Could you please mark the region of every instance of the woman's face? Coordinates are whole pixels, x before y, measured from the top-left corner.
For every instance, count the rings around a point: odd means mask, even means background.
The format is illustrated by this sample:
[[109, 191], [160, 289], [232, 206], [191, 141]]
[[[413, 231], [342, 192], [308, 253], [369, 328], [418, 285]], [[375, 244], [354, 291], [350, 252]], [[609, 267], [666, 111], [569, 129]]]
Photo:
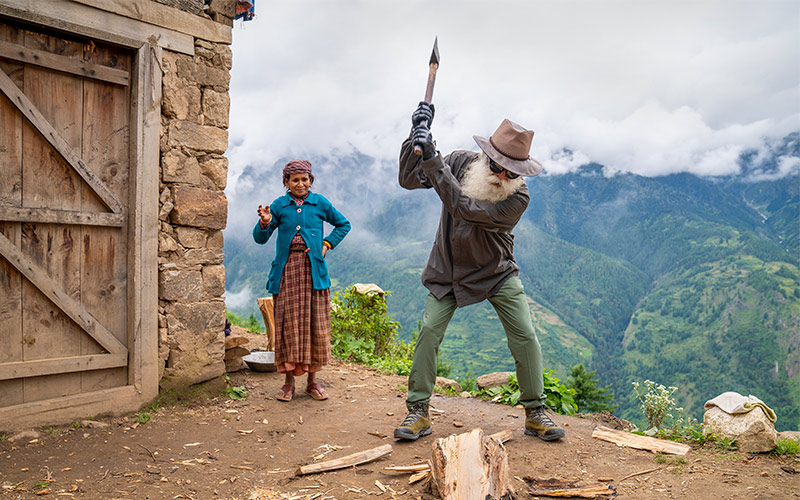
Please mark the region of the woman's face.
[[312, 182], [308, 173], [298, 173], [296, 174], [291, 174], [288, 180], [285, 180], [284, 183], [294, 197], [301, 198], [305, 197], [308, 193]]

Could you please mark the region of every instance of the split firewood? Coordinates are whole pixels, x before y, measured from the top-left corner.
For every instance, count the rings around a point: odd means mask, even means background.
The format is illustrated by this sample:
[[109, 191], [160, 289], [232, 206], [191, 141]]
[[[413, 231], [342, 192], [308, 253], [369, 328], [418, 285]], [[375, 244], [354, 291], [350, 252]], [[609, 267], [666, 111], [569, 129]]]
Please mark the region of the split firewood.
[[489, 435], [489, 438], [494, 439], [500, 442], [500, 443], [504, 443], [512, 439], [513, 433], [510, 429], [505, 429], [507, 430], [500, 431], [496, 433]]
[[592, 437], [614, 443], [622, 447], [628, 447], [650, 451], [684, 456], [692, 449], [688, 445], [646, 436], [642, 436], [623, 431], [619, 431], [602, 426], [598, 426], [592, 433]]
[[229, 350], [242, 345], [249, 343], [249, 339], [247, 337], [237, 336], [230, 336], [225, 338], [225, 350]]
[[444, 500], [484, 500], [488, 498], [499, 499], [515, 493], [509, 481], [509, 469], [507, 455], [504, 447], [499, 440], [488, 438], [479, 427], [467, 433], [439, 439], [433, 444], [432, 477], [432, 485], [435, 492]]
[[316, 473], [339, 469], [361, 464], [375, 460], [392, 453], [392, 447], [389, 443], [379, 447], [349, 455], [345, 457], [323, 462], [301, 466], [297, 475], [303, 475]]
[[426, 480], [430, 478], [431, 474], [430, 470], [425, 470], [412, 474], [409, 478], [409, 484], [413, 484], [414, 483], [422, 480]]
[[224, 356], [224, 361], [232, 360], [237, 358], [241, 358], [251, 352], [248, 349], [243, 347], [234, 347], [234, 348], [226, 350]]
[[426, 461], [420, 463], [403, 466], [392, 466], [384, 467], [384, 470], [387, 470], [397, 472], [416, 472], [429, 470], [431, 469], [431, 465], [430, 461]]

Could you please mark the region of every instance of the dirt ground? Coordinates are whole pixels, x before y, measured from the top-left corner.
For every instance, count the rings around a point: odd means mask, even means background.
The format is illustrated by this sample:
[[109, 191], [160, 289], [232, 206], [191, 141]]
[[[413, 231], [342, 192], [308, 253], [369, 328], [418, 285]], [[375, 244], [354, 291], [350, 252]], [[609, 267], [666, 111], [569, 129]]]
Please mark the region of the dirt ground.
[[[553, 416], [568, 434], [559, 442], [548, 443], [523, 434], [524, 410], [477, 400], [436, 395], [432, 400], [433, 434], [413, 442], [396, 442], [391, 435], [404, 416], [405, 378], [380, 374], [360, 366], [335, 362], [318, 376], [331, 398], [317, 402], [305, 394], [300, 384], [292, 402], [278, 402], [273, 396], [282, 383], [282, 374], [244, 371], [230, 374], [230, 384], [247, 387], [248, 399], [239, 402], [223, 396], [156, 408], [147, 423], [137, 423], [137, 415], [94, 419], [92, 426], [76, 424], [37, 430], [38, 437], [0, 441], [0, 499], [48, 498], [133, 499], [431, 499], [424, 483], [409, 484], [409, 475], [385, 471], [386, 466], [407, 465], [429, 458], [435, 439], [481, 427], [487, 434], [509, 429], [514, 433], [506, 444], [513, 485], [519, 499], [532, 498], [522, 477], [549, 478], [577, 481], [579, 486], [610, 484], [620, 499], [800, 499], [799, 459], [718, 451], [711, 448], [693, 449], [685, 458], [659, 457], [649, 452], [625, 448], [590, 437], [595, 425], [611, 423], [592, 418]], [[302, 476], [296, 474], [301, 465], [338, 458], [389, 443], [393, 453], [375, 461], [340, 470]]]

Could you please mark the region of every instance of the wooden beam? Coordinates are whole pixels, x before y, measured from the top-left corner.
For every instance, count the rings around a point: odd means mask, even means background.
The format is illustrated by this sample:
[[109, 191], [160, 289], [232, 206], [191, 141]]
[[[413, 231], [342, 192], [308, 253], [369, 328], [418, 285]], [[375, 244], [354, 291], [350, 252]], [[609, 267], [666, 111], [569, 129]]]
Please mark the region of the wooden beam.
[[6, 363], [0, 363], [0, 380], [6, 380], [47, 375], [120, 367], [128, 364], [127, 356], [123, 354], [94, 354], [89, 355], [25, 361]]
[[[4, 430], [15, 430], [53, 424], [61, 424], [91, 415], [101, 414], [110, 412], [117, 415], [138, 410], [144, 402], [133, 386], [121, 387], [30, 402], [0, 408], [0, 422], [3, 422]], [[115, 403], [109, 406], [110, 401]]]
[[0, 15], [25, 21], [57, 30], [117, 44], [132, 48], [137, 48], [148, 42], [170, 50], [194, 56], [194, 40], [193, 36], [165, 28], [145, 23], [107, 11], [101, 10], [69, 0], [0, 0]]
[[27, 222], [85, 225], [103, 226], [112, 227], [122, 227], [124, 224], [124, 216], [119, 214], [96, 212], [83, 212], [42, 208], [20, 208], [4, 206], [0, 206], [0, 221]]
[[49, 52], [32, 49], [11, 42], [0, 41], [0, 57], [16, 61], [39, 66], [110, 83], [122, 86], [129, 86], [129, 75], [127, 71], [87, 62]]
[[116, 337], [101, 324], [79, 303], [66, 294], [54, 280], [45, 271], [22, 252], [4, 235], [0, 233], [0, 255], [6, 259], [24, 276], [80, 327], [110, 353], [127, 356], [128, 350]]
[[140, 97], [131, 99], [130, 128], [130, 152], [128, 241], [130, 242], [128, 260], [128, 344], [131, 348], [128, 374], [130, 385], [135, 386], [146, 400], [157, 397], [159, 378], [158, 329], [158, 231], [160, 147], [162, 89], [162, 49], [157, 46], [146, 44], [138, 49], [132, 71], [132, 94]]
[[122, 215], [124, 208], [118, 199], [80, 158], [69, 144], [61, 136], [32, 102], [13, 82], [4, 71], [0, 68], [0, 89], [18, 109], [77, 173], [81, 176], [112, 212]]
[[353, 466], [372, 461], [392, 453], [392, 447], [389, 443], [376, 448], [349, 455], [341, 458], [318, 463], [301, 466], [298, 474], [303, 475], [339, 469]]
[[151, 0], [73, 0], [79, 3], [134, 19], [206, 40], [228, 44], [232, 44], [232, 28], [203, 17], [155, 2]]
[[621, 447], [628, 447], [656, 452], [678, 455], [686, 455], [692, 448], [688, 445], [666, 440], [659, 439], [647, 436], [643, 436], [623, 431], [619, 431], [602, 426], [598, 426], [592, 433], [592, 437], [614, 443]]

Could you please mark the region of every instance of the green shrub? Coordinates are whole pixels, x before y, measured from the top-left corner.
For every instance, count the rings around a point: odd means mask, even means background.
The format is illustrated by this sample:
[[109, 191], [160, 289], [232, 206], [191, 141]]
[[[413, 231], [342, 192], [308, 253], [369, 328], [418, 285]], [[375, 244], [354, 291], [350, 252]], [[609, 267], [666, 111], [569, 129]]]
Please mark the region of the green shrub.
[[800, 440], [792, 438], [778, 438], [776, 448], [772, 452], [773, 454], [780, 455], [800, 456]]
[[[341, 292], [335, 292], [332, 298], [331, 317], [331, 347], [333, 357], [347, 361], [363, 364], [382, 372], [403, 375], [408, 375], [410, 371], [416, 337], [409, 344], [397, 338], [400, 324], [388, 315], [386, 300], [391, 292], [386, 291], [383, 296], [376, 294], [361, 294], [356, 292], [354, 287], [350, 287]], [[442, 371], [448, 367], [443, 365]]]
[[150, 421], [152, 415], [148, 412], [141, 412], [137, 414], [136, 418], [136, 422], [143, 425]]

